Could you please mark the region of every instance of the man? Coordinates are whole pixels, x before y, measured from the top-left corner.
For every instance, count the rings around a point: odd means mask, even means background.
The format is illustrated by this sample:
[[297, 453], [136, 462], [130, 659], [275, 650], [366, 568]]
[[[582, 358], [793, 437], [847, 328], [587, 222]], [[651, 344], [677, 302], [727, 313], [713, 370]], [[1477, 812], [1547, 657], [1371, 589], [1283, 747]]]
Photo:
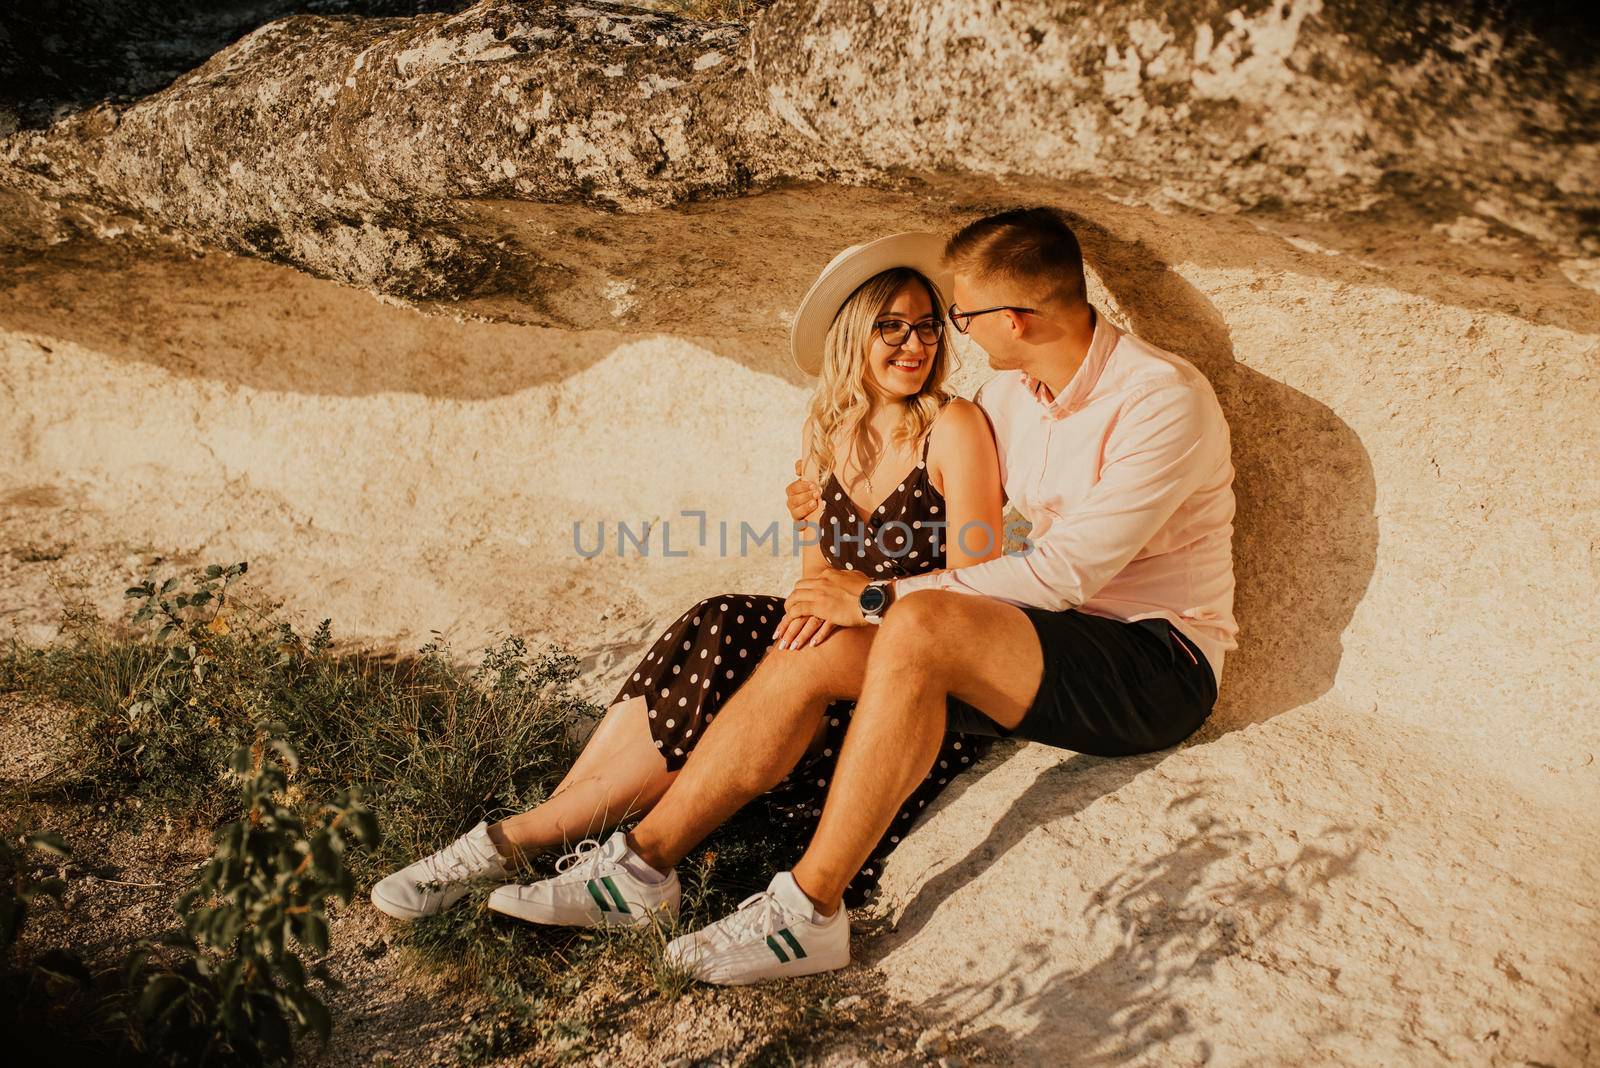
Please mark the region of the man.
[[[860, 572], [831, 570], [798, 584], [785, 604], [790, 615], [814, 615], [845, 629], [875, 625], [852, 717], [818, 828], [802, 860], [728, 917], [670, 943], [667, 954], [706, 981], [731, 984], [830, 970], [850, 961], [843, 890], [933, 762], [947, 726], [1113, 757], [1174, 746], [1199, 728], [1216, 701], [1224, 653], [1235, 646], [1231, 541], [1234, 504], [1229, 429], [1209, 383], [1191, 364], [1117, 329], [1088, 304], [1078, 241], [1058, 212], [1038, 208], [1006, 212], [971, 224], [948, 241], [944, 257], [954, 276], [951, 322], [986, 351], [997, 374], [975, 396], [994, 426], [1007, 497], [1032, 526], [1029, 548], [966, 567], [873, 584]], [[646, 909], [667, 903], [676, 886], [672, 867], [720, 822], [789, 770], [795, 746], [715, 745], [710, 730], [667, 793], [630, 834], [618, 833], [569, 872], [522, 891], [543, 904], [554, 922], [600, 922], [586, 897], [609, 879], [612, 897]], [[814, 726], [779, 701], [744, 713], [744, 729], [783, 738]], [[811, 513], [818, 487], [798, 481], [790, 486], [789, 509], [797, 519]], [[715, 726], [728, 739], [742, 727], [731, 708]], [[948, 531], [945, 538], [983, 539], [1001, 533]]]

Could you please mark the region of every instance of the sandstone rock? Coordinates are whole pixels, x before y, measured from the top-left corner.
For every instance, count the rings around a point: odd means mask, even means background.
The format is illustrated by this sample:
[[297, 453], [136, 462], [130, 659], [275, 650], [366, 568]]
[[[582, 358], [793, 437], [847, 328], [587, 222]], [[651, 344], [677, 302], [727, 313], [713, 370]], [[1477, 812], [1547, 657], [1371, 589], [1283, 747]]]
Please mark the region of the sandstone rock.
[[423, 298], [490, 287], [499, 258], [493, 239], [460, 233], [450, 200], [461, 197], [575, 200], [636, 209], [690, 199], [739, 194], [755, 181], [812, 170], [771, 141], [765, 111], [750, 106], [738, 56], [746, 33], [741, 27], [692, 21], [619, 4], [533, 6], [489, 0], [457, 15], [384, 20], [297, 16], [269, 24], [226, 49], [167, 89], [130, 106], [103, 105], [65, 119], [46, 132], [17, 133], [5, 146], [10, 181], [43, 195], [116, 207], [157, 224], [358, 284]]
[[947, 1051], [949, 1046], [949, 1040], [942, 1030], [935, 1028], [928, 1028], [921, 1032], [916, 1040], [915, 1047], [918, 1053], [931, 1058], [939, 1057]]
[[[159, 255], [130, 240], [73, 240], [0, 261], [0, 570], [7, 624], [50, 627], [60, 607], [47, 578], [84, 567], [116, 614], [130, 557], [169, 569], [238, 558], [308, 626], [332, 615], [337, 633], [371, 647], [411, 653], [437, 629], [469, 656], [509, 630], [587, 653], [586, 694], [603, 703], [665, 624], [713, 590], [787, 591], [799, 566], [787, 557], [698, 549], [685, 558], [573, 554], [572, 523], [677, 519], [687, 508], [759, 527], [780, 518], [809, 385], [786, 374], [780, 321], [715, 315], [720, 308], [789, 308], [823, 261], [855, 234], [949, 225], [1002, 198], [1042, 199], [1074, 212], [1092, 270], [1091, 295], [1113, 320], [1192, 360], [1213, 382], [1230, 421], [1239, 500], [1234, 546], [1242, 646], [1228, 655], [1219, 706], [1201, 735], [1177, 751], [1118, 761], [1008, 745], [913, 828], [883, 873], [894, 930], [862, 939], [860, 961], [966, 1041], [1014, 1045], [992, 1063], [1254, 1063], [1593, 1062], [1600, 977], [1582, 965], [1600, 953], [1600, 722], [1595, 713], [1600, 548], [1592, 457], [1600, 399], [1600, 298], [1499, 232], [1466, 241], [1424, 228], [1153, 211], [1075, 191], [959, 179], [900, 192], [819, 186], [615, 218], [602, 250], [637, 291], [707, 311], [702, 318], [577, 330], [431, 315], [249, 257]], [[735, 243], [723, 265], [684, 272], [684, 223]], [[30, 563], [11, 551], [46, 539], [69, 543], [59, 564]], [[955, 388], [969, 397], [988, 366], [968, 349]], [[747, 1040], [730, 1026], [714, 1032], [719, 1049]]]
[[781, 0], [746, 27], [698, 22], [619, 2], [533, 5], [487, 0], [457, 14], [398, 19], [296, 16], [263, 26], [162, 91], [130, 105], [106, 104], [0, 142], [5, 181], [50, 201], [86, 204], [377, 290], [420, 299], [492, 292], [526, 273], [538, 250], [513, 250], [457, 210], [463, 197], [582, 202], [627, 211], [733, 195], [798, 177], [892, 184], [898, 175], [939, 168], [1087, 183], [1119, 199], [1216, 211], [1279, 208], [1304, 217], [1394, 208], [1495, 222], [1530, 235], [1575, 263], [1600, 253], [1600, 147], [1596, 144], [1597, 64], [1574, 25], [1423, 5], [1378, 17], [1353, 0], [1295, 0], [1241, 7], [1215, 0], [1124, 4], [1089, 13], [1034, 0], [997, 5], [970, 0]]
[[[1239, 503], [1234, 542], [1240, 633], [1211, 722], [1179, 750], [1119, 761], [1009, 745], [929, 811], [885, 867], [883, 933], [863, 937], [861, 960], [965, 1043], [1011, 1043], [1003, 1063], [1593, 1063], [1599, 1050], [1600, 720], [1595, 714], [1600, 548], [1593, 455], [1600, 401], [1600, 256], [1593, 253], [1593, 70], [1579, 35], [1415, 8], [1366, 16], [1350, 4], [1132, 5], [1071, 13], [1041, 4], [783, 2], [746, 31], [615, 6], [496, 3], [413, 21], [298, 17], [264, 27], [166, 90], [10, 136], [0, 156], [0, 540], [1, 614], [27, 638], [54, 633], [57, 571], [84, 569], [115, 614], [130, 568], [241, 559], [306, 622], [330, 616], [347, 639], [407, 653], [440, 631], [466, 656], [513, 630], [585, 653], [587, 693], [604, 702], [664, 623], [711, 590], [785, 591], [799, 567], [791, 559], [702, 549], [683, 559], [572, 552], [574, 522], [779, 521], [809, 385], [787, 365], [783, 315], [840, 245], [901, 228], [947, 229], [1001, 203], [1048, 202], [1073, 213], [1091, 269], [1091, 295], [1113, 321], [1192, 360], [1211, 380], [1230, 421]], [[468, 296], [457, 315], [427, 314], [305, 273], [417, 298]], [[187, 251], [137, 238], [144, 227], [289, 263]], [[729, 1061], [750, 1032], [732, 1016], [706, 1034]], [[953, 387], [968, 397], [990, 371], [969, 348]]]
[[1297, 0], [1243, 4], [1226, 0], [1169, 0], [1077, 7], [1048, 2], [781, 0], [756, 25], [752, 52], [755, 77], [772, 109], [819, 152], [884, 166], [1095, 179], [1121, 197], [1180, 203], [1213, 211], [1286, 205], [1310, 212], [1360, 211], [1400, 193], [1496, 219], [1567, 249], [1600, 247], [1594, 211], [1600, 204], [1600, 67], [1576, 18], [1535, 24], [1543, 9], [1513, 21], [1442, 4], [1395, 5], [1382, 12], [1358, 0]]

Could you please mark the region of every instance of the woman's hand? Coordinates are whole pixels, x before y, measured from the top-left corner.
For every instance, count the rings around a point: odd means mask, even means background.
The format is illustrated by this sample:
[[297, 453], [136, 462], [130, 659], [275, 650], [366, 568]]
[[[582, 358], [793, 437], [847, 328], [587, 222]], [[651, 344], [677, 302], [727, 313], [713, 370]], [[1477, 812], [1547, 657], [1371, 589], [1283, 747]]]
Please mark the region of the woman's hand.
[[798, 616], [786, 614], [779, 624], [774, 634], [778, 648], [795, 650], [809, 646], [819, 645], [837, 628], [834, 624], [814, 616]]
[[[787, 506], [793, 520], [797, 522], [805, 520], [820, 502], [820, 489], [816, 484], [801, 477], [790, 483], [787, 488]], [[803, 475], [803, 460], [796, 460], [795, 471], [797, 475]]]
[[815, 576], [801, 579], [785, 602], [786, 615], [812, 615], [839, 626], [849, 627], [866, 625], [860, 609], [859, 596], [869, 581], [866, 574], [852, 570], [843, 571], [831, 568], [827, 568]]

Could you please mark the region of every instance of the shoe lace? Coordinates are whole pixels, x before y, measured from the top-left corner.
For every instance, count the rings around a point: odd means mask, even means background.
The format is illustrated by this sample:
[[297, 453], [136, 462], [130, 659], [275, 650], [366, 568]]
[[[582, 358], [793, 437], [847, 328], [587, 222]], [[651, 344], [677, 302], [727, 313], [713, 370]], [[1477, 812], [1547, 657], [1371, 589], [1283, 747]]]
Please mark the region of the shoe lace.
[[470, 878], [482, 863], [474, 864], [477, 859], [471, 852], [466, 840], [457, 840], [428, 857], [425, 862], [425, 869], [432, 883], [440, 884]]
[[766, 937], [791, 924], [789, 913], [771, 890], [764, 890], [746, 898], [733, 913], [718, 923], [732, 939], [741, 940], [753, 936]]
[[602, 862], [601, 843], [594, 838], [587, 838], [580, 841], [574, 850], [561, 856], [556, 863], [557, 872], [575, 879], [579, 877], [594, 878], [599, 876]]

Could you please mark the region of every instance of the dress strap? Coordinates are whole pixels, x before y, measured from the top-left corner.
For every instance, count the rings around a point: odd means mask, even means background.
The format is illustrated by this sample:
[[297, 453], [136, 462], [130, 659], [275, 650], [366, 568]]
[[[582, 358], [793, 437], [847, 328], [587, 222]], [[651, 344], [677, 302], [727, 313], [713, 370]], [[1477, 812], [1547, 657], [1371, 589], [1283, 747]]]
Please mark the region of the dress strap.
[[925, 435], [921, 458], [925, 466], [929, 447], [933, 430], [943, 413], [949, 402], [947, 400], [945, 405], [941, 406], [939, 413], [936, 415], [934, 421], [930, 424], [927, 432]]

